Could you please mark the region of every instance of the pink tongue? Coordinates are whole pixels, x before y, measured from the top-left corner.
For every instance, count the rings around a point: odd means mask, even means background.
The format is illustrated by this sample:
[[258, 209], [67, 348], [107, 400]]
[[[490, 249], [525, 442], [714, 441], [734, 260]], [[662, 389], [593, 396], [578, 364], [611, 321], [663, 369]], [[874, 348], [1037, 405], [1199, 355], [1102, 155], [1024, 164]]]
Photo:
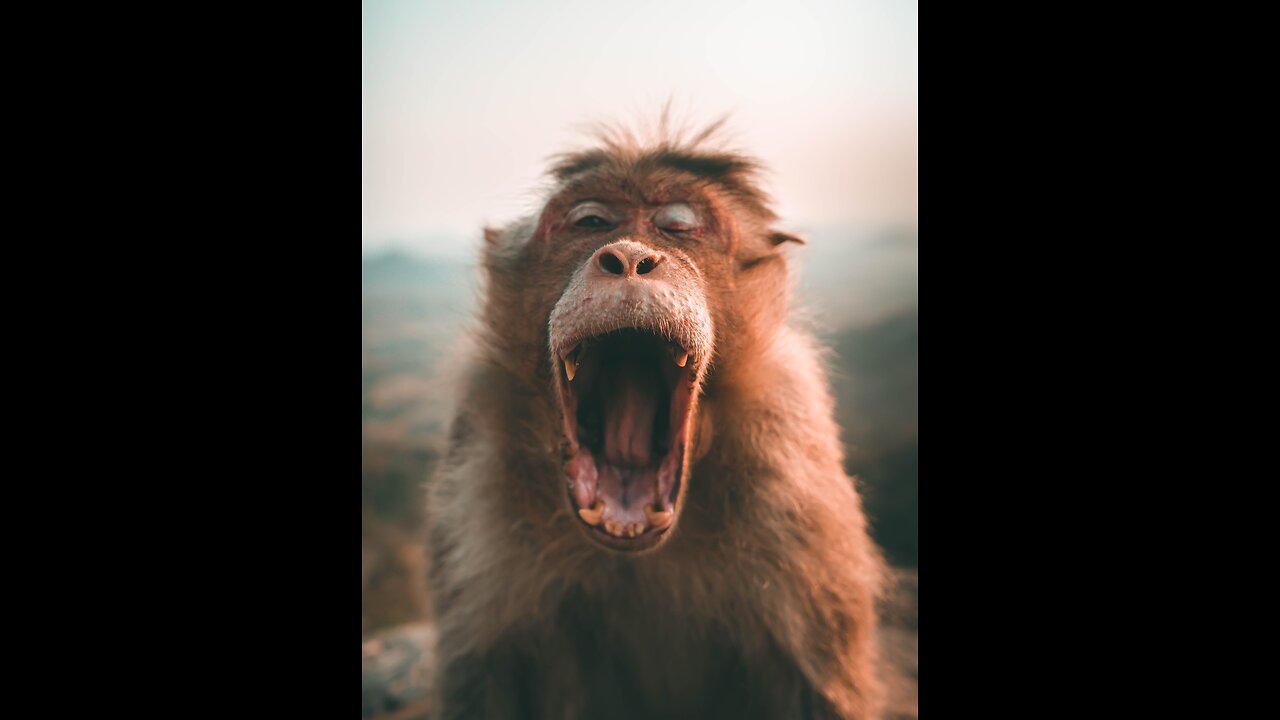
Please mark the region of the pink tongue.
[[649, 378], [641, 373], [623, 371], [610, 378], [601, 379], [614, 385], [605, 396], [604, 454], [607, 461], [616, 466], [645, 467], [651, 463], [652, 435], [657, 403], [655, 388]]

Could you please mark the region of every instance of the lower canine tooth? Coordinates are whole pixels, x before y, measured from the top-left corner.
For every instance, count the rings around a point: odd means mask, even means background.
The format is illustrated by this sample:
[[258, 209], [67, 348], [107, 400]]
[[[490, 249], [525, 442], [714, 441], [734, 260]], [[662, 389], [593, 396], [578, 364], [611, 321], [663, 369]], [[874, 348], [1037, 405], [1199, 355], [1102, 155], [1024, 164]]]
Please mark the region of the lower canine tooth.
[[645, 505], [644, 510], [648, 523], [656, 529], [664, 528], [670, 525], [673, 519], [673, 511], [655, 511], [651, 506]]
[[588, 525], [593, 526], [599, 526], [604, 509], [604, 503], [598, 499], [591, 509], [581, 509], [577, 512]]

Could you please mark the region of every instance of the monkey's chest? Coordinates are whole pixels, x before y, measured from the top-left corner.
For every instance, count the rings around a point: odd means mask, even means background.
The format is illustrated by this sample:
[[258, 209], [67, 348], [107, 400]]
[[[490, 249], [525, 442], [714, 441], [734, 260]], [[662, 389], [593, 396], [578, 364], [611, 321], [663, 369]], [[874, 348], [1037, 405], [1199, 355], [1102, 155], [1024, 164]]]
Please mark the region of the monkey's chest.
[[576, 664], [581, 676], [586, 717], [700, 718], [724, 716], [758, 717], [750, 702], [759, 684], [753, 680], [740, 629], [733, 633], [718, 621], [686, 616], [677, 609], [634, 602], [595, 607], [570, 622]]

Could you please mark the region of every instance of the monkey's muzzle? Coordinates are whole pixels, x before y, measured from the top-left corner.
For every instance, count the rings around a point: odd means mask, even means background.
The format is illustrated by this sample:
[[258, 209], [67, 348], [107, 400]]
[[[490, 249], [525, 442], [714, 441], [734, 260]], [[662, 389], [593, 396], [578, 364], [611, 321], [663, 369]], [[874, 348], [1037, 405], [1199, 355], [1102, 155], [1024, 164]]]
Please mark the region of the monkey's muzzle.
[[592, 539], [615, 550], [642, 550], [657, 545], [678, 521], [691, 415], [696, 414], [696, 394], [709, 360], [714, 335], [700, 272], [688, 258], [633, 239], [622, 239], [597, 248], [576, 271], [549, 318], [549, 339], [564, 423], [564, 468], [571, 504]]

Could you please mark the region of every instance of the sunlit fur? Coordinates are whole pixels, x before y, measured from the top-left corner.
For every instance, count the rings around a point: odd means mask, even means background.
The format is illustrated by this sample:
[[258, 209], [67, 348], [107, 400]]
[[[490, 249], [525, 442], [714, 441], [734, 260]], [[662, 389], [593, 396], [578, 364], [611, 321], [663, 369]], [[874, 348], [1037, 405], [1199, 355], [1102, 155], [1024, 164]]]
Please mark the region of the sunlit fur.
[[[881, 703], [874, 607], [885, 569], [871, 541], [853, 481], [843, 471], [843, 455], [821, 352], [814, 337], [788, 323], [787, 234], [777, 232], [752, 159], [710, 148], [706, 136], [643, 145], [626, 132], [610, 132], [597, 147], [558, 158], [550, 173], [555, 185], [543, 210], [499, 230], [485, 230], [484, 299], [444, 459], [430, 486], [431, 585], [440, 632], [435, 706], [443, 717], [876, 717]], [[566, 497], [562, 460], [563, 436], [547, 322], [578, 268], [608, 237], [565, 240], [555, 223], [578, 191], [625, 196], [656, 203], [696, 192], [717, 218], [698, 244], [645, 237], [667, 252], [682, 252], [698, 268], [695, 291], [705, 294], [714, 334], [700, 384], [680, 521], [665, 544], [640, 556], [614, 553], [588, 540]]]

